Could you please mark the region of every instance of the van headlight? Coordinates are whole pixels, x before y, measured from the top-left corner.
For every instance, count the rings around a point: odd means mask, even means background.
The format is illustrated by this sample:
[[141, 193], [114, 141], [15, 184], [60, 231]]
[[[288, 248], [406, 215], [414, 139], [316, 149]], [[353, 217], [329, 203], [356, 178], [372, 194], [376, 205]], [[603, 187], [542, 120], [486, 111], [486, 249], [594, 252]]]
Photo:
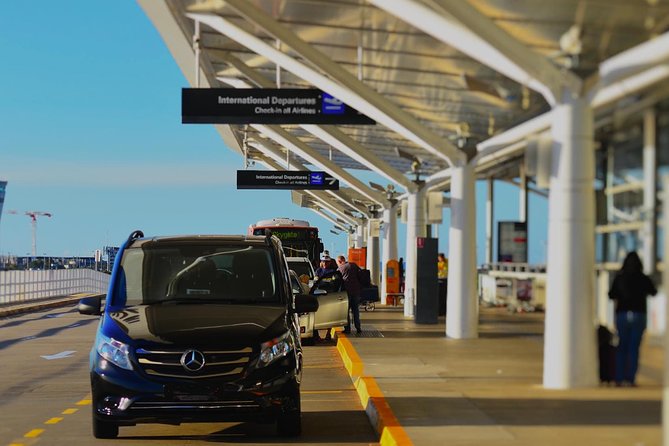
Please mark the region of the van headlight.
[[279, 359], [287, 356], [289, 352], [293, 350], [293, 341], [288, 332], [284, 334], [284, 335], [261, 344], [261, 350], [257, 365], [257, 367], [264, 367]]
[[96, 342], [96, 349], [98, 354], [103, 358], [115, 365], [123, 369], [132, 370], [132, 365], [130, 360], [129, 349], [128, 345], [99, 333]]

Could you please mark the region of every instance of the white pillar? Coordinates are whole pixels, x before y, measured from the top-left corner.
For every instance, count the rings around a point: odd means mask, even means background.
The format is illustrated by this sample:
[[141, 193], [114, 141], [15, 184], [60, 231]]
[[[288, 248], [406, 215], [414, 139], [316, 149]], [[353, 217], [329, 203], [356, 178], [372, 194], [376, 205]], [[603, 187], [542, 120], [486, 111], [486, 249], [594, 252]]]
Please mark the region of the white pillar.
[[406, 247], [405, 293], [404, 315], [408, 317], [414, 315], [414, 309], [416, 292], [417, 276], [417, 263], [416, 240], [419, 237], [426, 237], [426, 226], [427, 222], [426, 207], [426, 191], [424, 187], [420, 187], [415, 193], [409, 193], [408, 198], [407, 226]]
[[380, 286], [382, 303], [385, 303], [385, 297], [387, 293], [385, 276], [386, 278], [386, 272], [385, 270], [387, 263], [390, 259], [398, 260], [397, 229], [397, 201], [391, 201], [391, 206], [383, 210], [382, 247], [381, 251], [382, 275], [382, 282]]
[[656, 217], [657, 175], [656, 138], [656, 114], [654, 109], [650, 108], [644, 114], [644, 136], [643, 159], [643, 181], [644, 185], [643, 198], [644, 222], [642, 234], [642, 250], [641, 257], [643, 262], [645, 273], [650, 274], [655, 273], [656, 259]]
[[450, 338], [462, 339], [478, 337], [478, 316], [476, 264], [476, 228], [475, 175], [473, 166], [467, 164], [452, 167], [451, 186], [451, 224], [449, 232], [449, 248], [448, 291], [446, 325], [446, 336]]
[[359, 224], [356, 228], [354, 239], [354, 244], [355, 248], [361, 248], [365, 246], [364, 242], [366, 229], [366, 222], [362, 222], [364, 223]]
[[[380, 256], [379, 247], [378, 220], [375, 215], [373, 225], [371, 220], [368, 221], [367, 228], [368, 233], [367, 240], [367, 256], [366, 261], [368, 271], [369, 269], [372, 284], [378, 285], [379, 281], [379, 268]], [[377, 226], [374, 229], [373, 226]]]
[[594, 179], [593, 122], [592, 109], [586, 100], [565, 95], [564, 102], [554, 107], [552, 132], [553, 142], [549, 204], [547, 286], [544, 347], [544, 360], [543, 383], [545, 388], [562, 389], [597, 385], [597, 353], [595, 340], [594, 311], [594, 241], [595, 216], [593, 183]]
[[520, 173], [519, 178], [520, 182], [519, 187], [519, 222], [528, 222], [528, 184], [525, 164], [525, 160], [523, 159], [519, 166]]
[[485, 260], [488, 265], [493, 264], [493, 250], [494, 218], [494, 179], [490, 177], [487, 181], [486, 215], [486, 255]]

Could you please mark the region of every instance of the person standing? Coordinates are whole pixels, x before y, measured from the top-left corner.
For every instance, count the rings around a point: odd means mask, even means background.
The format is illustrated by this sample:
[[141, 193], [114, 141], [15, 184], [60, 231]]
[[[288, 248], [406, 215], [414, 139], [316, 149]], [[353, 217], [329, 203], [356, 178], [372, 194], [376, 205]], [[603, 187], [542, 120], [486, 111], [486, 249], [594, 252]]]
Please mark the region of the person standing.
[[615, 320], [619, 341], [616, 356], [615, 382], [617, 386], [622, 386], [624, 382], [631, 386], [636, 386], [635, 379], [638, 367], [640, 346], [647, 319], [646, 298], [650, 295], [654, 296], [657, 292], [656, 287], [648, 276], [644, 274], [641, 260], [636, 252], [630, 252], [624, 260], [622, 268], [615, 277], [609, 292], [609, 298], [615, 300]]
[[438, 279], [447, 279], [448, 277], [448, 261], [445, 257], [445, 253], [439, 253], [438, 256], [437, 261], [438, 275]]
[[359, 310], [361, 287], [358, 277], [360, 270], [357, 264], [348, 262], [346, 262], [345, 256], [339, 255], [336, 260], [339, 272], [340, 272], [343, 278], [344, 286], [348, 296], [348, 304], [347, 325], [345, 326], [344, 333], [351, 333], [351, 312], [353, 315], [353, 321], [358, 335], [362, 332]]

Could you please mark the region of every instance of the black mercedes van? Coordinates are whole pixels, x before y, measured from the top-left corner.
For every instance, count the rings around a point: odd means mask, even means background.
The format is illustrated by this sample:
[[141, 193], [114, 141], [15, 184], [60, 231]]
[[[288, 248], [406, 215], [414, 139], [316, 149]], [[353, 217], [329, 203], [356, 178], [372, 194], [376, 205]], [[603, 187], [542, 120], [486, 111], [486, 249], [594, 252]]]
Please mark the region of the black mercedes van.
[[93, 435], [98, 438], [116, 438], [120, 427], [144, 423], [179, 424], [183, 422], [241, 421], [250, 420], [276, 422], [278, 434], [288, 436], [300, 435], [301, 429], [300, 390], [302, 362], [298, 314], [316, 310], [319, 302], [312, 296], [293, 296], [287, 265], [279, 239], [269, 236], [204, 236], [145, 237], [141, 231], [135, 231], [122, 246], [116, 259], [103, 309], [101, 301], [91, 298], [82, 300], [79, 305], [80, 313], [102, 315], [90, 357], [90, 372], [92, 391]]

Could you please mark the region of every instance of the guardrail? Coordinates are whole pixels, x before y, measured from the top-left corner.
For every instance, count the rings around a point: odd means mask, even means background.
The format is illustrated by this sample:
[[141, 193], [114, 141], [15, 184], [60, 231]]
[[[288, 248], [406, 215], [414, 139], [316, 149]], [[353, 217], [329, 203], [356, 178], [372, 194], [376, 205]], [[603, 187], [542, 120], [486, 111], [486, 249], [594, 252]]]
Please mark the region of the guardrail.
[[96, 293], [103, 294], [107, 292], [110, 275], [89, 269], [69, 269], [67, 270], [20, 271], [0, 271], [0, 305], [21, 303], [54, 297], [70, 295], [78, 293]]

